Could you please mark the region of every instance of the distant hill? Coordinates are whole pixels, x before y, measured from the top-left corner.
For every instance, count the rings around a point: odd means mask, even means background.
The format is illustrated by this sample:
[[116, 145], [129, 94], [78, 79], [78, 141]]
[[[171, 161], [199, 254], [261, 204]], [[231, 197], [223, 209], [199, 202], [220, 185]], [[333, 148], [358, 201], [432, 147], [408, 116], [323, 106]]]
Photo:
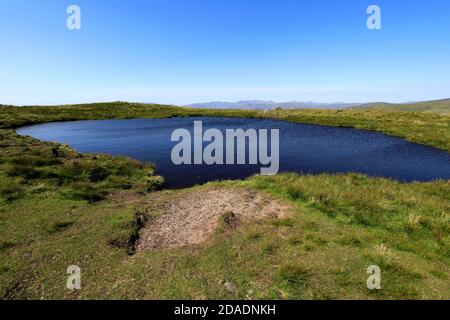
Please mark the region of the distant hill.
[[446, 113], [450, 113], [450, 99], [442, 99], [444, 100], [439, 100], [419, 102], [401, 104], [383, 103], [381, 102], [364, 104], [350, 107], [350, 109], [376, 109], [388, 111], [393, 111], [416, 112], [427, 112]]
[[309, 108], [324, 109], [337, 109], [346, 108], [354, 106], [361, 105], [356, 103], [345, 103], [341, 102], [327, 103], [305, 102], [295, 101], [284, 102], [280, 102], [257, 100], [247, 100], [243, 101], [233, 102], [218, 101], [201, 103], [197, 103], [189, 105], [186, 107], [199, 108], [208, 108], [231, 109], [273, 109], [278, 107], [285, 108], [298, 108], [305, 109]]
[[[397, 103], [376, 102], [370, 103], [347, 103], [341, 102], [325, 103], [293, 101], [285, 102], [279, 102], [260, 100], [248, 100], [233, 102], [217, 101], [185, 105], [185, 107], [198, 108], [218, 109], [267, 110], [278, 108], [289, 109], [339, 109], [362, 110], [402, 111], [403, 112], [418, 112], [439, 113], [450, 114], [450, 99], [437, 100], [417, 102]], [[79, 105], [72, 106], [90, 106], [94, 107], [114, 104], [137, 105], [148, 105], [145, 103], [112, 102], [98, 103]], [[13, 107], [10, 105], [0, 104], [0, 108]]]

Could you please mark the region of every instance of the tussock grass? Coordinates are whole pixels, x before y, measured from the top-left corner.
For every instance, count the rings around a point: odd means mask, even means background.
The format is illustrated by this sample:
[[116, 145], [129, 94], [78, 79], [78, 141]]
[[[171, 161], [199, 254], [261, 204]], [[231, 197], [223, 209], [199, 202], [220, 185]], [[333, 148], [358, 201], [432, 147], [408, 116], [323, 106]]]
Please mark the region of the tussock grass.
[[61, 189], [62, 193], [72, 198], [86, 200], [93, 203], [104, 198], [107, 193], [115, 189], [138, 189], [143, 193], [161, 188], [164, 182], [163, 178], [156, 175], [154, 167], [125, 157], [113, 157], [105, 155], [82, 155], [62, 145], [40, 142], [36, 140], [17, 136], [14, 132], [2, 129], [0, 133], [2, 139], [3, 147], [0, 152], [0, 167], [3, 178], [0, 184], [0, 193], [5, 199], [10, 201], [27, 195], [24, 191], [36, 187], [52, 189]]

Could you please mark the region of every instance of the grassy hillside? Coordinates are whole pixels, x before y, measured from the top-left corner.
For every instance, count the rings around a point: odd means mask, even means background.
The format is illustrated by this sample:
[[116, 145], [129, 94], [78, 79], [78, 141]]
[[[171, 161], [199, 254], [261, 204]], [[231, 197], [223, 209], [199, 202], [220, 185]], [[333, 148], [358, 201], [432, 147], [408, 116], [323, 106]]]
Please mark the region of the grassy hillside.
[[[162, 202], [171, 201], [186, 190], [158, 192], [164, 179], [156, 175], [153, 167], [130, 159], [98, 155], [83, 155], [65, 146], [17, 136], [12, 128], [26, 124], [50, 121], [90, 119], [145, 117], [152, 118], [201, 115], [218, 115], [252, 117], [269, 117], [294, 121], [371, 129], [393, 134], [450, 151], [450, 117], [442, 114], [350, 110], [346, 111], [291, 110], [257, 111], [197, 110], [166, 106], [120, 103], [52, 107], [0, 107], [0, 299], [39, 299], [184, 298], [203, 299], [207, 298], [330, 299], [354, 298], [361, 299], [450, 299], [450, 181], [402, 184], [391, 180], [371, 178], [357, 174], [307, 176], [284, 174], [271, 177], [255, 177], [242, 181], [229, 181], [191, 188], [189, 192], [203, 192], [208, 188], [245, 188], [268, 194], [293, 207], [293, 214], [281, 219], [267, 218], [234, 226], [222, 223], [207, 242], [201, 245], [153, 251], [136, 251], [135, 243], [143, 223], [149, 224], [162, 213], [155, 203], [155, 195]], [[71, 264], [80, 265], [82, 272], [82, 290], [73, 292], [65, 289], [66, 269]], [[382, 268], [382, 290], [373, 291], [366, 289], [367, 267], [374, 264]], [[226, 287], [224, 283], [233, 283], [233, 291]]]
[[444, 99], [442, 100], [438, 100], [421, 102], [404, 104], [378, 103], [365, 104], [359, 106], [349, 108], [351, 109], [373, 109], [385, 111], [391, 111], [414, 112], [427, 112], [446, 113], [450, 113], [450, 99]]

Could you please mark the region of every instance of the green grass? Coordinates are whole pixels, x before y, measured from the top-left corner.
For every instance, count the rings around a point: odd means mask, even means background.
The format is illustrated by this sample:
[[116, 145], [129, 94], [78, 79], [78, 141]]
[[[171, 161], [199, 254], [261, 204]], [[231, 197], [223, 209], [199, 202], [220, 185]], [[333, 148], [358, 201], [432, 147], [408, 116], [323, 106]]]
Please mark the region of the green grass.
[[[192, 188], [197, 189], [220, 186], [253, 188], [291, 204], [296, 209], [292, 216], [277, 220], [272, 218], [240, 225], [236, 229], [218, 228], [212, 238], [203, 246], [134, 253], [133, 243], [141, 223], [157, 214], [146, 201], [146, 194], [161, 188], [163, 179], [156, 175], [154, 167], [126, 158], [116, 158], [104, 155], [83, 155], [65, 146], [17, 136], [11, 128], [26, 124], [50, 121], [85, 119], [211, 115], [266, 117], [295, 121], [378, 130], [450, 151], [449, 116], [438, 114], [351, 110], [347, 111], [279, 110], [268, 112], [182, 109], [175, 107], [115, 103], [82, 106], [40, 107], [0, 107], [0, 299], [109, 299], [116, 298], [143, 299], [204, 298], [325, 299], [450, 299], [450, 182], [403, 183], [356, 174], [305, 176], [288, 174], [266, 177], [253, 177], [243, 181], [229, 181]], [[74, 263], [82, 269], [82, 290], [73, 292], [66, 289], [66, 268]], [[367, 266], [378, 264], [382, 270], [382, 290], [372, 292], [366, 288]], [[237, 287], [237, 293], [228, 292], [223, 285], [227, 280]], [[231, 218], [224, 213], [224, 221]]]
[[445, 99], [441, 100], [427, 101], [422, 102], [410, 103], [403, 104], [383, 103], [372, 103], [353, 107], [350, 109], [367, 109], [365, 110], [375, 109], [383, 111], [396, 111], [409, 112], [446, 113], [450, 113], [450, 99]]

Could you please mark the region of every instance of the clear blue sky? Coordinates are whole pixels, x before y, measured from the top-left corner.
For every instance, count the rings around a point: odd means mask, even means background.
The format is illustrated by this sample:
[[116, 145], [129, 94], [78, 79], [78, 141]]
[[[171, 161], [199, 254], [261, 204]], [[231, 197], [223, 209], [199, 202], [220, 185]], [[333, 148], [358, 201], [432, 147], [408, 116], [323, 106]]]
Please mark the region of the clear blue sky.
[[[313, 1], [287, 0], [76, 0], [0, 0], [0, 104], [52, 104], [120, 100], [180, 104], [216, 100], [270, 99], [278, 101], [293, 100], [328, 102], [334, 101], [361, 102], [382, 100], [396, 102], [444, 98], [450, 97], [450, 0], [317, 0]], [[371, 31], [366, 28], [366, 10], [369, 4], [378, 4], [382, 11], [382, 30]], [[81, 30], [69, 31], [66, 27], [66, 7], [75, 3], [81, 7]]]

